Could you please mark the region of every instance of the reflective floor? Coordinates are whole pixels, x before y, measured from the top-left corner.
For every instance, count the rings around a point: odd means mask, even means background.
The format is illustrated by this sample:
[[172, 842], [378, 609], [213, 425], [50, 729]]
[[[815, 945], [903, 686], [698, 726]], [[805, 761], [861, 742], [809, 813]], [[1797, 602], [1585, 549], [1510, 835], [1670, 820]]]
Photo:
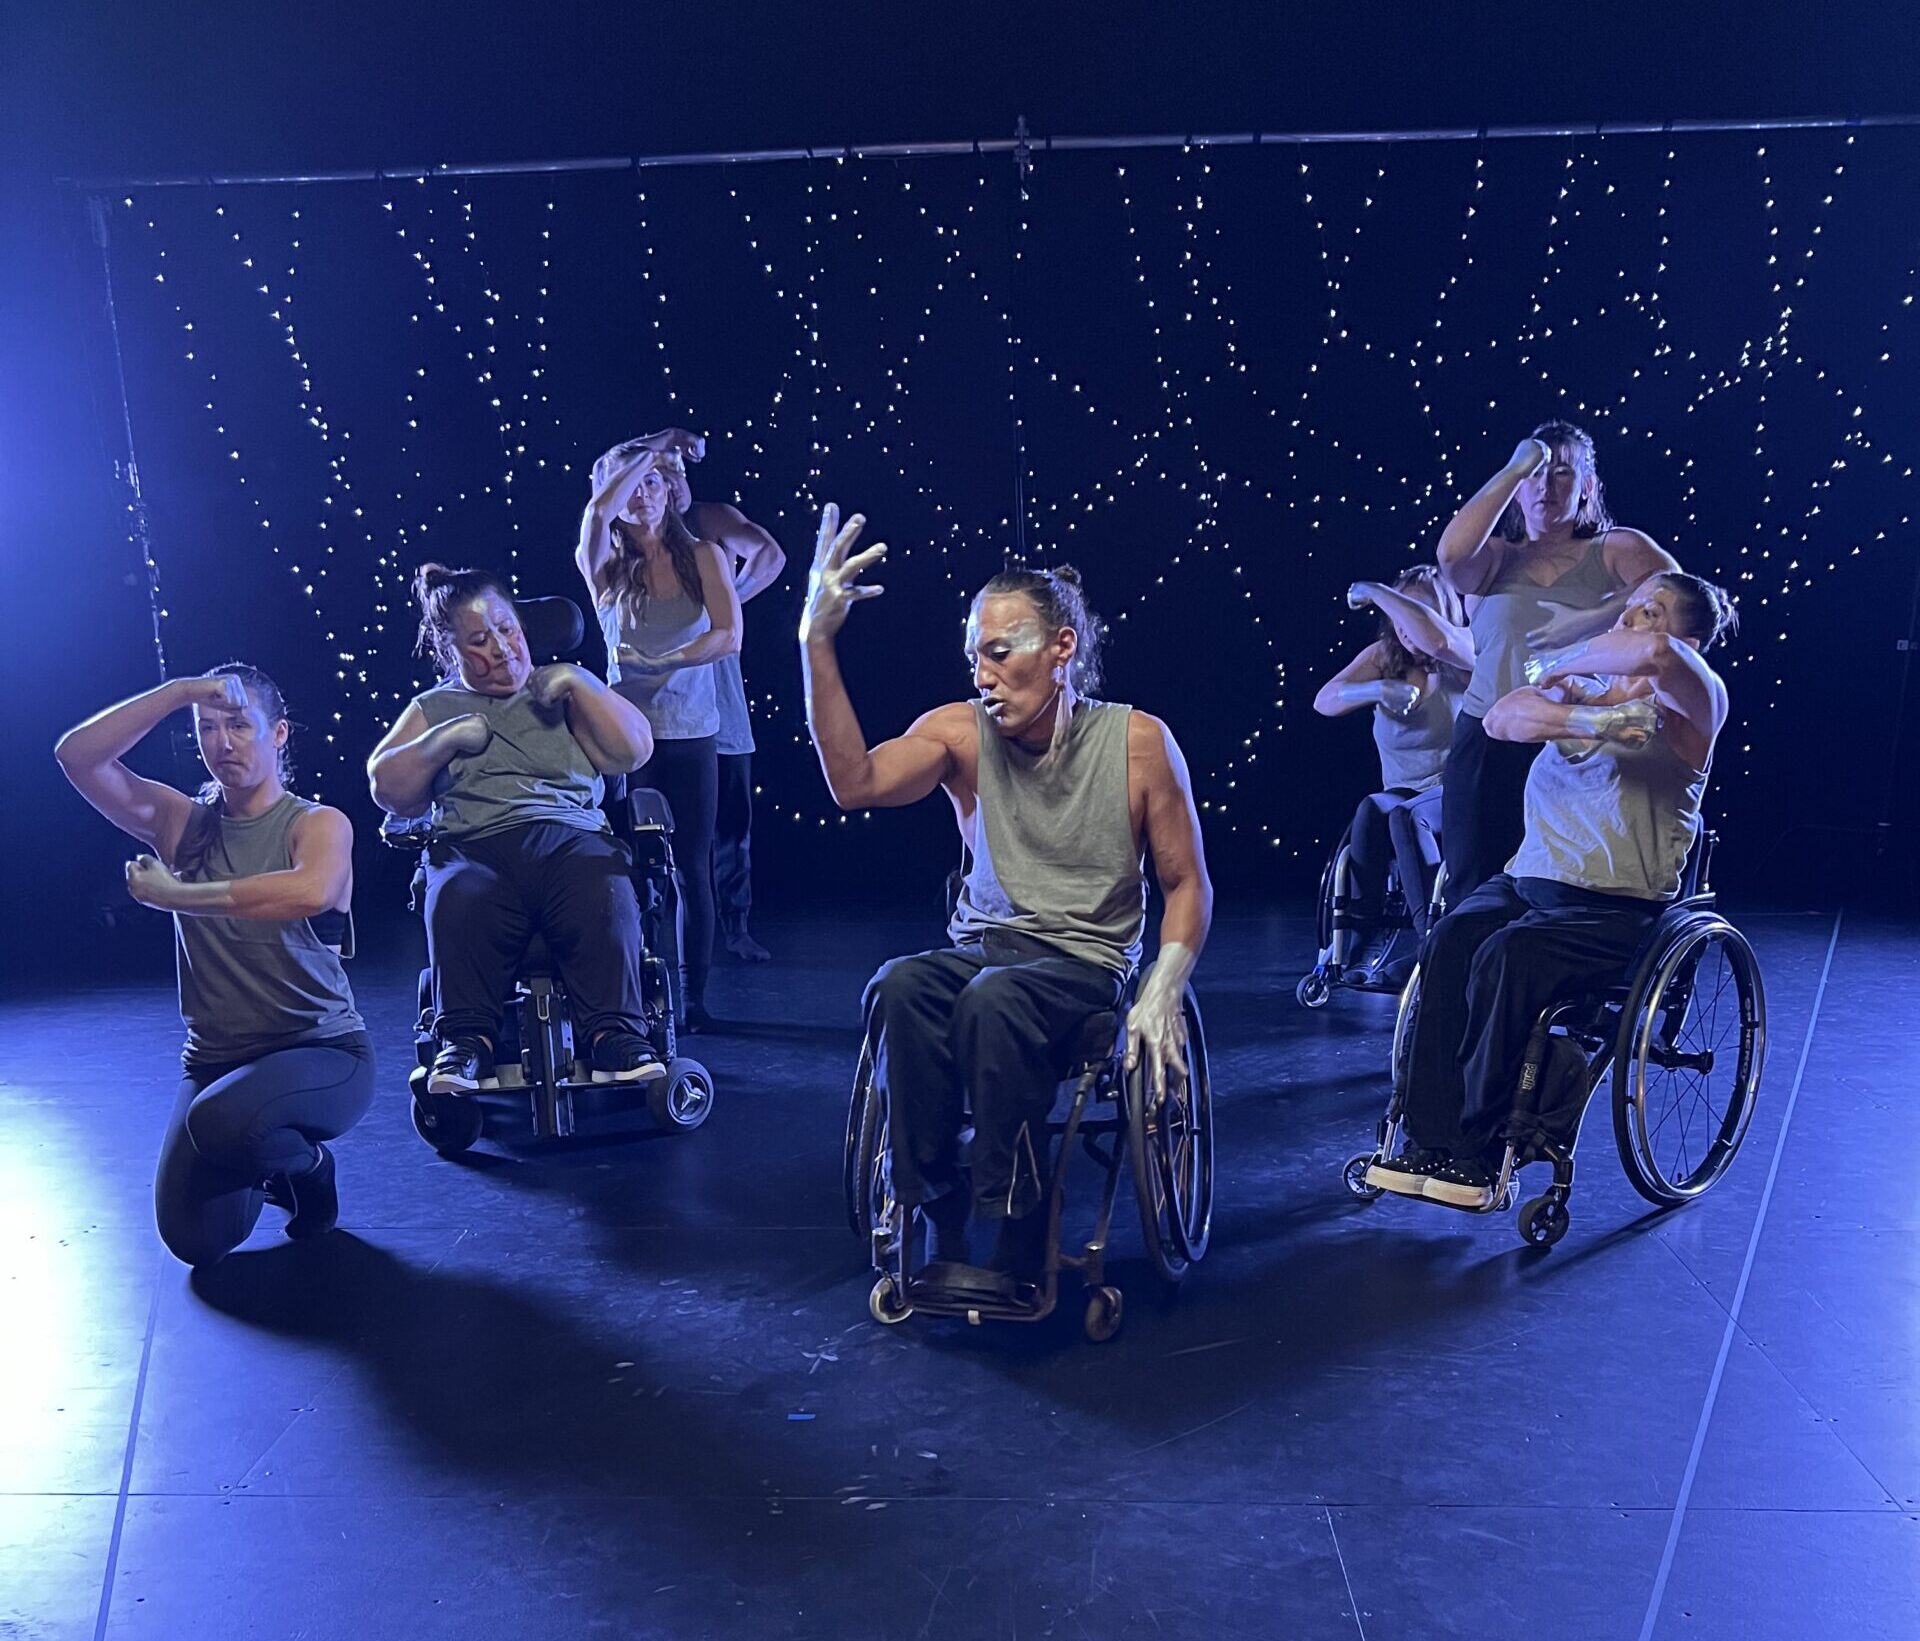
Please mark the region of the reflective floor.
[[1472, 1219], [1419, 1203], [1351, 1201], [1339, 1178], [1381, 1104], [1389, 1002], [1348, 996], [1310, 1014], [1291, 999], [1311, 939], [1304, 917], [1223, 923], [1201, 969], [1220, 1135], [1215, 1245], [1175, 1303], [1162, 1303], [1124, 1215], [1115, 1274], [1131, 1301], [1118, 1339], [1089, 1346], [1072, 1305], [1038, 1329], [868, 1320], [866, 1258], [841, 1219], [839, 1157], [861, 982], [882, 957], [936, 940], [924, 925], [768, 925], [774, 965], [719, 973], [713, 1003], [739, 1030], [699, 1044], [720, 1085], [715, 1115], [695, 1136], [658, 1137], [642, 1110], [546, 1146], [507, 1126], [465, 1160], [440, 1160], [412, 1134], [405, 1095], [413, 982], [403, 953], [355, 967], [391, 1095], [339, 1148], [344, 1230], [295, 1247], [270, 1209], [247, 1248], [198, 1278], [166, 1258], [151, 1231], [148, 1194], [179, 1029], [168, 984], [0, 1006], [0, 1326], [0, 1637], [534, 1637], [1602, 1637], [1909, 1638], [1920, 1603], [1920, 1171], [1908, 1165], [1920, 1017], [1920, 930], [1817, 912], [1740, 917], [1765, 967], [1772, 1045], [1759, 1113], [1731, 1175], [1702, 1202], [1658, 1217], [1627, 1188], [1597, 1106], [1566, 1239], [1549, 1253], [1523, 1249], [1508, 1218]]

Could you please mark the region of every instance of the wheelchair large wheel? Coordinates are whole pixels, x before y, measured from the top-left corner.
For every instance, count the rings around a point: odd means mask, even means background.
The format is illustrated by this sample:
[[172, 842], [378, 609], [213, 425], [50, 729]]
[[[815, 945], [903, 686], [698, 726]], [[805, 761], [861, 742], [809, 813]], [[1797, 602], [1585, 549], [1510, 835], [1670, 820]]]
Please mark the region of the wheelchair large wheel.
[[1213, 1139], [1209, 1064], [1198, 1002], [1189, 988], [1184, 1001], [1187, 1073], [1156, 1107], [1152, 1104], [1145, 1063], [1125, 1075], [1129, 1152], [1144, 1241], [1150, 1261], [1164, 1281], [1177, 1284], [1207, 1250], [1213, 1203]]
[[1332, 943], [1333, 935], [1334, 906], [1338, 887], [1340, 866], [1345, 850], [1344, 834], [1332, 850], [1323, 869], [1316, 906], [1316, 928], [1315, 933], [1317, 950], [1324, 957]]
[[864, 1040], [850, 1099], [843, 1156], [843, 1194], [849, 1228], [863, 1241], [869, 1240], [885, 1208], [885, 1183], [881, 1173], [889, 1140], [886, 1105], [875, 1083], [871, 1040]]
[[1644, 1199], [1661, 1206], [1676, 1206], [1704, 1193], [1725, 1173], [1743, 1140], [1753, 1114], [1765, 1056], [1766, 1018], [1764, 992], [1756, 960], [1746, 937], [1717, 914], [1703, 911], [1680, 917], [1638, 973], [1620, 1023], [1614, 1070], [1613, 1109], [1616, 1144], [1629, 1181]]
[[1417, 962], [1398, 998], [1390, 1049], [1390, 1077], [1397, 1099], [1404, 1086], [1404, 1076], [1421, 989], [1421, 970]]

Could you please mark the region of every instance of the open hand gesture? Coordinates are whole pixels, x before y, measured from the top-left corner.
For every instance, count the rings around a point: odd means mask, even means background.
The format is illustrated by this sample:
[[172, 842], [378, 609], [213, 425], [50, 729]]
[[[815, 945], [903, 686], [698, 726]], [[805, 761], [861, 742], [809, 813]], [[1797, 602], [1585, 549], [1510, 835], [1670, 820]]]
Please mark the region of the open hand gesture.
[[827, 503], [822, 512], [814, 560], [810, 570], [799, 634], [802, 643], [830, 642], [839, 631], [854, 603], [882, 595], [883, 586], [857, 583], [862, 572], [885, 557], [887, 548], [881, 543], [848, 557], [864, 528], [865, 518], [855, 512], [842, 528], [837, 504]]

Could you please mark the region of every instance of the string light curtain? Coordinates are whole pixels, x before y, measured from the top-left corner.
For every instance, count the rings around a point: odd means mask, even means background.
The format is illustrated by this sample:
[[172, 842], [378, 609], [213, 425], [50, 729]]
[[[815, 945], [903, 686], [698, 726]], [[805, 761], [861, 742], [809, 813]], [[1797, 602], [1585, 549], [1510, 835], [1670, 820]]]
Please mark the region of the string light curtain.
[[794, 561], [784, 582], [748, 608], [747, 668], [766, 814], [809, 832], [863, 825], [830, 812], [805, 740], [792, 631], [819, 502], [862, 508], [891, 547], [886, 598], [856, 613], [842, 649], [870, 734], [965, 689], [959, 619], [971, 590], [1010, 558], [1077, 563], [1113, 634], [1111, 693], [1167, 715], [1186, 746], [1216, 846], [1246, 863], [1316, 860], [1369, 780], [1366, 736], [1311, 719], [1312, 687], [1371, 636], [1343, 590], [1429, 556], [1443, 521], [1541, 419], [1563, 414], [1594, 433], [1613, 512], [1739, 595], [1743, 629], [1725, 656], [1735, 709], [1716, 773], [1716, 810], [1773, 833], [1790, 819], [1779, 788], [1805, 711], [1828, 716], [1823, 753], [1871, 769], [1887, 731], [1846, 716], [1837, 672], [1886, 690], [1893, 662], [1857, 639], [1912, 583], [1916, 133], [1885, 130], [1041, 154], [1025, 179], [1005, 155], [238, 188], [155, 188], [117, 195], [110, 215], [132, 415], [141, 438], [166, 654], [184, 669], [240, 651], [280, 673], [308, 723], [307, 783], [334, 801], [359, 801], [364, 754], [426, 674], [412, 655], [408, 577], [423, 558], [500, 566], [524, 593], [580, 592], [570, 555], [592, 459], [620, 438], [677, 422], [710, 435], [695, 496], [735, 502], [778, 535]]

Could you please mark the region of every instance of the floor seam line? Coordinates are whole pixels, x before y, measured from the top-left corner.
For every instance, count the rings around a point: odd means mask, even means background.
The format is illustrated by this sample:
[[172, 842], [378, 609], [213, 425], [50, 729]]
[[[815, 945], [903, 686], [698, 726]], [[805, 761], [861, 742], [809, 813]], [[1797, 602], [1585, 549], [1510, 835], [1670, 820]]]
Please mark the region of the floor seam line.
[[162, 1266], [156, 1261], [151, 1287], [149, 1310], [129, 1422], [128, 1436], [103, 1575], [101, 1593], [94, 1630], [94, 1641], [104, 1641], [110, 1613], [113, 1590], [131, 1487], [131, 1480], [160, 1303]]
[[1359, 1607], [1350, 1576], [1338, 1538], [1330, 1506], [1323, 1505], [1322, 1509], [1347, 1593], [1349, 1604], [1359, 1637], [1359, 1641], [1366, 1641], [1366, 1634]]

